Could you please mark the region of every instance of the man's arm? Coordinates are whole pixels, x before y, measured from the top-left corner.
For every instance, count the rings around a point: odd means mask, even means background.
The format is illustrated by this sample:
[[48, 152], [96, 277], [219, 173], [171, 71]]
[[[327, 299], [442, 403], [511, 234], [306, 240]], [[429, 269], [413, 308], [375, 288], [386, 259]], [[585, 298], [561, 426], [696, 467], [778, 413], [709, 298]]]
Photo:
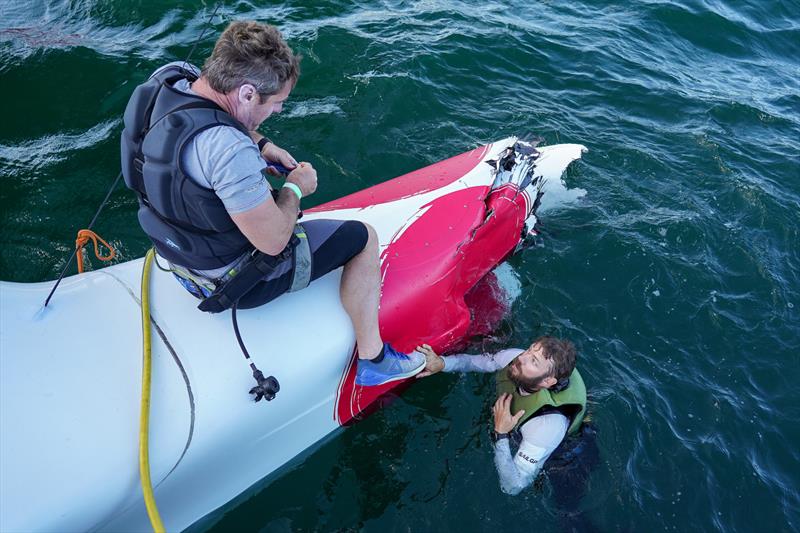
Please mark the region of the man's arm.
[[231, 215], [232, 220], [249, 241], [261, 252], [273, 256], [279, 254], [286, 246], [291, 236], [297, 219], [299, 200], [296, 194], [285, 187], [280, 192], [276, 202], [270, 195], [264, 202], [249, 210]]
[[506, 494], [515, 495], [519, 493], [533, 482], [547, 459], [558, 446], [566, 435], [569, 423], [567, 417], [559, 413], [553, 413], [535, 417], [525, 422], [521, 427], [522, 441], [516, 454], [512, 457], [509, 438], [499, 439], [495, 444], [495, 463], [499, 477], [501, 490]]
[[493, 354], [486, 353], [478, 355], [462, 354], [456, 354], [442, 357], [444, 364], [442, 371], [447, 372], [495, 372], [505, 367], [524, 350], [513, 348], [502, 350]]
[[[290, 239], [297, 220], [300, 199], [293, 191], [287, 188], [282, 188], [276, 201], [270, 196], [264, 201], [255, 207], [244, 212], [231, 214], [232, 220], [250, 242], [260, 251], [269, 255], [277, 255], [285, 248]], [[316, 172], [310, 164], [302, 163], [287, 176], [287, 183], [293, 183], [299, 187], [304, 196], [313, 193], [316, 188], [317, 181]]]
[[524, 350], [518, 349], [508, 349], [492, 354], [471, 355], [467, 354], [457, 354], [444, 357], [437, 355], [430, 345], [424, 344], [415, 349], [426, 356], [426, 367], [424, 371], [418, 374], [417, 378], [425, 377], [442, 371], [449, 372], [494, 372], [503, 368]]

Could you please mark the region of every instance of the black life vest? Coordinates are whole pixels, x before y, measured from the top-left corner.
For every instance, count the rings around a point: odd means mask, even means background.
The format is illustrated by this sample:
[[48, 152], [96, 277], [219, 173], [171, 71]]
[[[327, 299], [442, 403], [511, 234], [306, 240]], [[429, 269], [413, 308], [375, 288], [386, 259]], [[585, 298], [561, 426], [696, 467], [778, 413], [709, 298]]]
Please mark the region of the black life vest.
[[221, 201], [212, 189], [202, 186], [186, 174], [181, 163], [181, 152], [193, 138], [203, 131], [216, 126], [231, 126], [249, 136], [245, 126], [210, 100], [181, 92], [172, 86], [179, 80], [185, 78], [192, 82], [197, 78], [177, 65], [167, 67], [134, 90], [124, 113], [124, 128], [121, 139], [121, 162], [125, 184], [137, 193], [139, 200], [138, 220], [160, 255], [172, 262], [191, 269], [207, 270], [224, 267], [254, 247], [236, 226]]

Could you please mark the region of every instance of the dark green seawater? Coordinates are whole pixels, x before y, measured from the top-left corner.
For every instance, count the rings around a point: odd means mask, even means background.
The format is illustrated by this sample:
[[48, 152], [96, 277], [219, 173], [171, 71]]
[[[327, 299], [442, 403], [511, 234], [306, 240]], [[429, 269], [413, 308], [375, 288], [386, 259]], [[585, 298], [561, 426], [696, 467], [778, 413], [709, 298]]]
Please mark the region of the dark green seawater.
[[[441, 375], [416, 384], [386, 409], [339, 433], [235, 505], [192, 528], [199, 531], [301, 531], [346, 529], [372, 531], [660, 531], [768, 531], [800, 529], [800, 137], [800, 4], [796, 1], [516, 2], [314, 2], [271, 5], [228, 1], [199, 45], [194, 60], [201, 61], [228, 20], [250, 17], [278, 25], [303, 57], [303, 75], [283, 114], [268, 120], [261, 130], [320, 169], [321, 184], [309, 207], [511, 134], [535, 132], [550, 142], [580, 142], [591, 150], [567, 175], [568, 185], [589, 191], [580, 201], [542, 214], [544, 234], [538, 246], [510, 259], [523, 291], [495, 336], [474, 340], [474, 349], [523, 345], [544, 332], [570, 337], [579, 345], [596, 441], [551, 466], [534, 487], [515, 498], [500, 493], [487, 432], [494, 385], [488, 375]], [[0, 0], [0, 199], [2, 232], [1, 279], [24, 282], [53, 280], [63, 266], [78, 228], [85, 227], [117, 172], [121, 115], [131, 90], [163, 62], [185, 58], [215, 4], [190, 1]], [[143, 255], [149, 244], [136, 223], [133, 194], [117, 190], [97, 226], [127, 260]]]

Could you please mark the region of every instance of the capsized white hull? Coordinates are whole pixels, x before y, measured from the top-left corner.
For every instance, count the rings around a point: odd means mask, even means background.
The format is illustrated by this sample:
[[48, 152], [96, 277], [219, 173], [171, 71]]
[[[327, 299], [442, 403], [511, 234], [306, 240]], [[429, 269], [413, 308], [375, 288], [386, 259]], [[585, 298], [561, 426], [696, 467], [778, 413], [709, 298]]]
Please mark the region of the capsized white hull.
[[[229, 312], [213, 315], [198, 312], [196, 301], [167, 273], [153, 269], [151, 285], [151, 310], [154, 322], [150, 458], [156, 499], [167, 530], [181, 530], [218, 508], [358, 414], [370, 393], [353, 386], [354, 333], [337, 295], [340, 270], [323, 277], [304, 290], [285, 295], [258, 309], [238, 312], [241, 332], [257, 366], [280, 380], [281, 389], [274, 401], [254, 403], [247, 392], [254, 382], [234, 337]], [[140, 278], [142, 258], [65, 279], [47, 309], [41, 306], [53, 283], [0, 283], [0, 531], [150, 530], [138, 479], [138, 432], [141, 368]], [[433, 214], [439, 201], [476, 193], [487, 197], [495, 176], [486, 163], [515, 141], [512, 137], [420, 171], [318, 208], [305, 217], [359, 219], [374, 225], [380, 237], [385, 285], [381, 321], [384, 336], [391, 335], [393, 316], [402, 317], [404, 285], [389, 278], [410, 268], [401, 265], [404, 255], [420, 269], [414, 280], [427, 280], [441, 290], [440, 264], [429, 266], [410, 257], [393, 244], [412, 239], [422, 223], [438, 223]], [[548, 180], [559, 180], [567, 165], [585, 150], [581, 145], [558, 145], [539, 149], [536, 174]], [[452, 224], [427, 243], [433, 256], [455, 257], [480, 226], [456, 236]], [[389, 340], [402, 346], [430, 337], [429, 324], [413, 325], [398, 323], [413, 336]], [[504, 198], [514, 209], [530, 217], [536, 182], [521, 198]], [[456, 341], [460, 330], [450, 330], [445, 315], [439, 347]], [[463, 277], [456, 267], [446, 271], [456, 282]], [[507, 238], [518, 242], [521, 233]], [[451, 213], [457, 221], [463, 212]]]

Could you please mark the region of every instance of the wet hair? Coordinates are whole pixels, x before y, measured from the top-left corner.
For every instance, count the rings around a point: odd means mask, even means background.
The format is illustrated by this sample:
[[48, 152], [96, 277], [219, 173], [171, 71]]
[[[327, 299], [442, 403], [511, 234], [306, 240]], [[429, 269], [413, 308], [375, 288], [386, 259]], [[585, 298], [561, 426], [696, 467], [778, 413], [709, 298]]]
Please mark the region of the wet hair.
[[574, 344], [570, 341], [548, 336], [544, 336], [537, 339], [533, 344], [537, 344], [541, 347], [544, 358], [552, 361], [553, 365], [552, 370], [550, 375], [560, 382], [569, 378], [574, 369], [576, 364], [577, 354]]
[[287, 82], [294, 84], [298, 79], [300, 72], [299, 64], [301, 57], [290, 49], [277, 28], [253, 21], [237, 21], [230, 24], [223, 32], [217, 42], [210, 57], [205, 62], [202, 73], [213, 90], [222, 93], [227, 93], [248, 83], [254, 86], [262, 100], [281, 91]]

